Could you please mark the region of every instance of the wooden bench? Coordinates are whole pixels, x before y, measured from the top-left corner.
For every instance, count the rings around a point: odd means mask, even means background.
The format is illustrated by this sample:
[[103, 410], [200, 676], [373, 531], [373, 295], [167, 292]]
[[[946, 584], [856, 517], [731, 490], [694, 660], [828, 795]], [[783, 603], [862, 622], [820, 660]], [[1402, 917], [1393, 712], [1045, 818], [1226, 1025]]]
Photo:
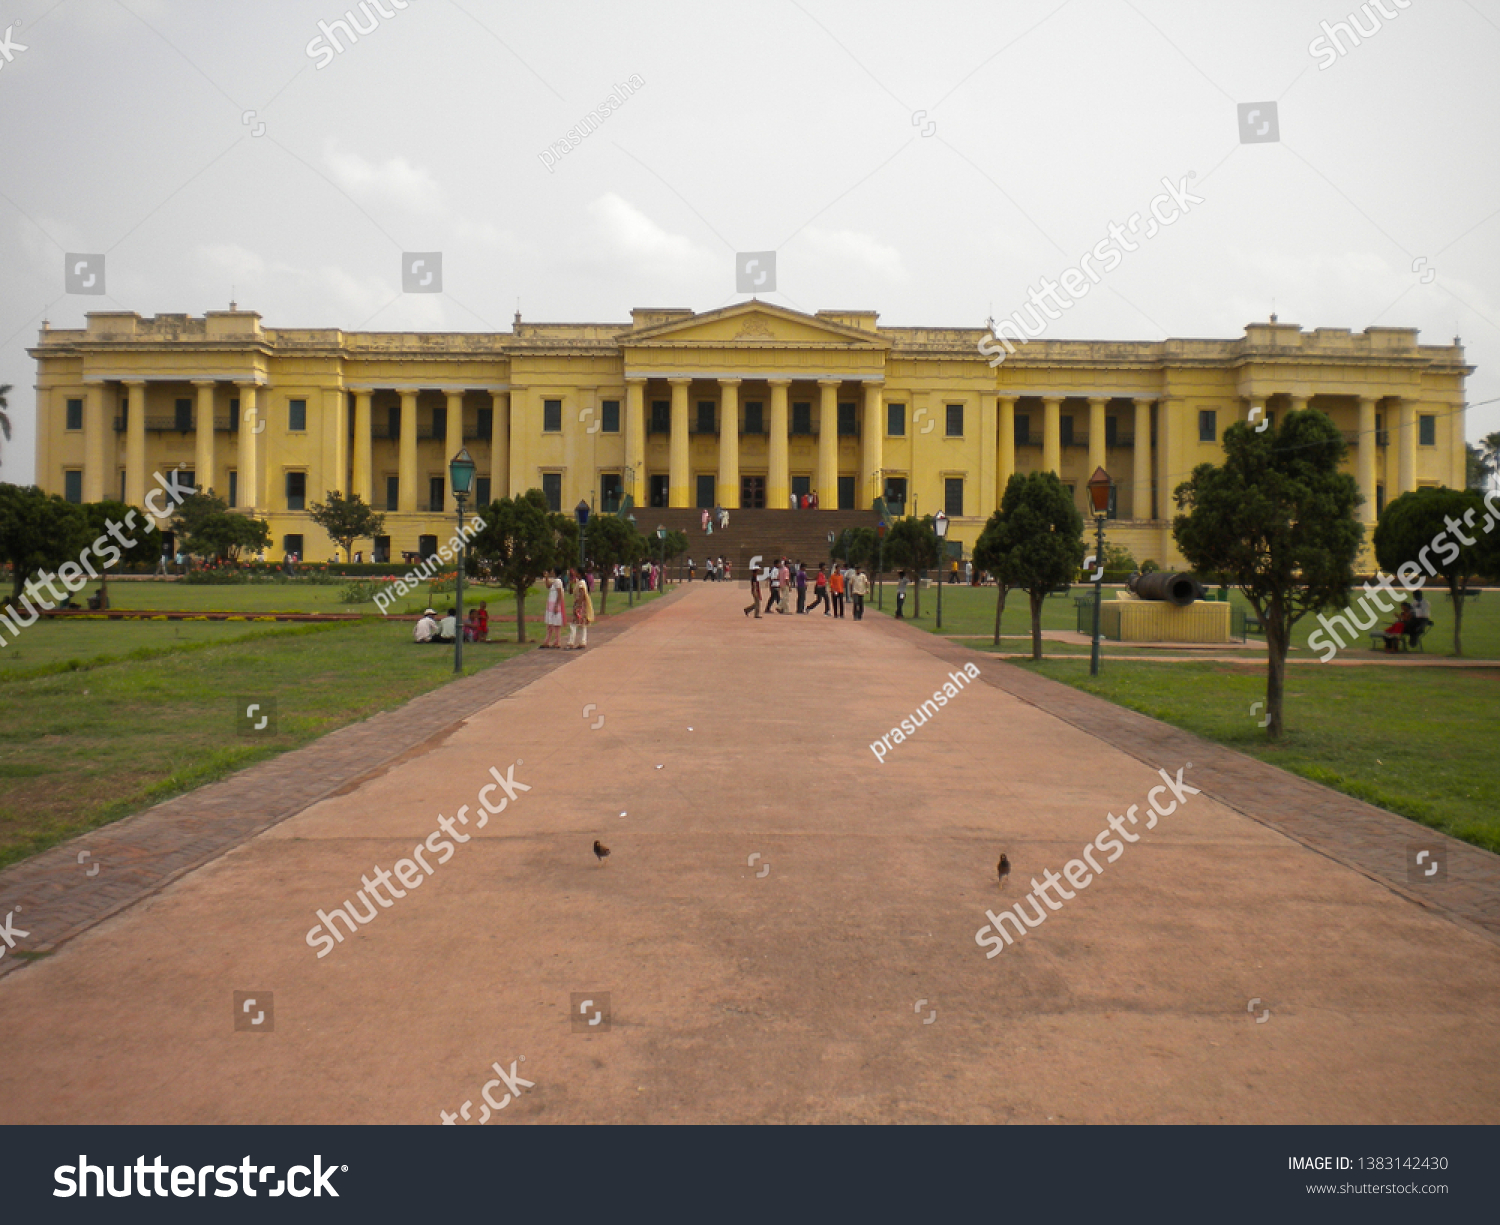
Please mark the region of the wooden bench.
[[[1414, 635], [1399, 634], [1399, 649], [1403, 652], [1409, 652], [1414, 648], [1418, 651], [1424, 653], [1423, 639], [1433, 627], [1431, 620], [1420, 626]], [[1368, 632], [1372, 643], [1372, 649], [1385, 650], [1387, 645], [1386, 632], [1382, 630], [1372, 630]]]
[[1265, 630], [1259, 618], [1253, 614], [1247, 613], [1244, 620], [1244, 629], [1246, 634], [1264, 634]]

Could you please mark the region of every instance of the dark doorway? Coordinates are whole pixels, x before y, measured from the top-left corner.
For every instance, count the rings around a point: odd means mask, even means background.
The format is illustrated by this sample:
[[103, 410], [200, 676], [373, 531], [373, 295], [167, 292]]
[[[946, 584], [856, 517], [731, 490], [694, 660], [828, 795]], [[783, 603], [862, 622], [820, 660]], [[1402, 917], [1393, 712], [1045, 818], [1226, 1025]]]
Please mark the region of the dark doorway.
[[744, 509], [765, 509], [766, 478], [762, 476], [747, 475], [741, 477], [741, 489], [740, 506]]
[[649, 479], [649, 488], [650, 506], [654, 508], [664, 508], [669, 506], [669, 475], [651, 475]]

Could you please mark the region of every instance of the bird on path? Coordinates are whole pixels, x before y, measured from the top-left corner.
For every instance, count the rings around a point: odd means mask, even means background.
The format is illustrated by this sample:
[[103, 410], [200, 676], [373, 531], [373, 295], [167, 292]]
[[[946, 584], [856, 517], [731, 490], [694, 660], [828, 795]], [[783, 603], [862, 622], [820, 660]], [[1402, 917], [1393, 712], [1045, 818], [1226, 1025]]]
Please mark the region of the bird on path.
[[602, 863], [604, 859], [610, 855], [610, 849], [597, 839], [593, 842], [593, 851], [599, 861]]
[[1003, 852], [1002, 853], [997, 864], [997, 874], [1000, 886], [1003, 887], [1007, 878], [1010, 873], [1011, 865], [1007, 854]]

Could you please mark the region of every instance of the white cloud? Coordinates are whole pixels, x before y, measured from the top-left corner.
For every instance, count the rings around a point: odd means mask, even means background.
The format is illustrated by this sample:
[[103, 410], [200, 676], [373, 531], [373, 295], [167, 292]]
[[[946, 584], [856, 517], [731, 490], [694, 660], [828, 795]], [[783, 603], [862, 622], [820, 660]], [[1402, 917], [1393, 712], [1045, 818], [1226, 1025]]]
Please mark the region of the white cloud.
[[418, 213], [435, 214], [443, 210], [442, 191], [433, 176], [425, 169], [400, 156], [391, 157], [382, 162], [373, 162], [356, 153], [340, 149], [331, 138], [325, 146], [324, 161], [332, 180], [352, 197], [363, 203], [387, 203]]
[[873, 272], [885, 280], [893, 282], [904, 282], [907, 278], [900, 251], [870, 235], [850, 230], [825, 230], [809, 226], [795, 241], [800, 241], [810, 247], [810, 256], [817, 261], [857, 266]]

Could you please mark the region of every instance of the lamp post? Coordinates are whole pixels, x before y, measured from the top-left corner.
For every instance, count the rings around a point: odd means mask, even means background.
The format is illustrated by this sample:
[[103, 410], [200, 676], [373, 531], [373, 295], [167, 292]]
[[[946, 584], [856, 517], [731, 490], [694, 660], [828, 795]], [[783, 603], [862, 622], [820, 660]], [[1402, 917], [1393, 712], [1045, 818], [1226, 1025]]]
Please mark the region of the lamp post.
[[1088, 482], [1089, 495], [1096, 521], [1095, 588], [1090, 676], [1099, 676], [1101, 651], [1100, 632], [1104, 546], [1104, 525], [1108, 511], [1112, 481], [1104, 468], [1098, 467]]
[[940, 630], [942, 626], [942, 575], [944, 558], [945, 544], [949, 523], [948, 517], [941, 509], [934, 518], [934, 528], [938, 543], [937, 592], [936, 629]]
[[[628, 568], [627, 579], [628, 607], [633, 609], [633, 598], [639, 562], [637, 558], [632, 557]], [[636, 517], [629, 513], [626, 517], [631, 529], [631, 540], [634, 541], [637, 523]]]
[[574, 511], [580, 529], [579, 540], [579, 571], [581, 576], [584, 570], [585, 554], [585, 537], [586, 527], [590, 513], [590, 508], [586, 501], [581, 499]]
[[888, 529], [888, 524], [883, 515], [877, 527], [878, 551], [877, 574], [877, 608], [883, 612], [883, 545]]
[[456, 579], [454, 672], [459, 675], [462, 671], [462, 651], [464, 635], [463, 584], [466, 555], [466, 547], [462, 531], [464, 520], [464, 506], [470, 494], [476, 466], [466, 448], [461, 448], [460, 452], [451, 459], [449, 467], [450, 486], [456, 503], [460, 542]]
[[659, 525], [656, 530], [656, 534], [658, 539], [661, 559], [661, 571], [664, 581], [665, 575], [665, 540], [667, 532], [664, 526]]

